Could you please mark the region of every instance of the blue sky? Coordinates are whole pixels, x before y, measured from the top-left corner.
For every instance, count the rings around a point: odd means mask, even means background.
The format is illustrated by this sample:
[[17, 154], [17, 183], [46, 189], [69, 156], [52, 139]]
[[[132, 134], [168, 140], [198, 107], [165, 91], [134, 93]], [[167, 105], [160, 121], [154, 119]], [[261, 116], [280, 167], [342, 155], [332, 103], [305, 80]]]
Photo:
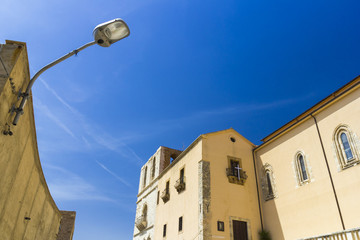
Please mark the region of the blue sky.
[[133, 231], [140, 168], [160, 145], [183, 150], [200, 134], [232, 127], [254, 143], [259, 144], [261, 139], [360, 74], [360, 22], [359, 18], [360, 0], [331, 1], [289, 1], [231, 0], [219, 1], [177, 0], [173, 1], [157, 0], [87, 1], [2, 0], [0, 11], [0, 28], [1, 44], [7, 39], [27, 42], [30, 67], [32, 75], [43, 66], [57, 58], [92, 40], [92, 30], [97, 24], [116, 18], [123, 18], [129, 25], [132, 34], [109, 48], [93, 46], [44, 73], [34, 84], [33, 94], [39, 151], [45, 175], [51, 192], [60, 209], [77, 211], [74, 240], [131, 239]]

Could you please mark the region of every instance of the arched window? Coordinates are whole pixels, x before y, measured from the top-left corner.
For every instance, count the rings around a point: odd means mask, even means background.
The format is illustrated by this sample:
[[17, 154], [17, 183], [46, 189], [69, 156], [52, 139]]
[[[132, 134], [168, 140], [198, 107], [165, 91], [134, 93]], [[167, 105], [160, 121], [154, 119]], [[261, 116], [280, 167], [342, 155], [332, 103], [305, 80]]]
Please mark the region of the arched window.
[[264, 167], [264, 175], [263, 182], [262, 186], [265, 199], [266, 200], [270, 200], [276, 197], [276, 191], [274, 181], [273, 171], [271, 165], [267, 164], [265, 164]]
[[342, 168], [344, 169], [345, 168], [350, 167], [360, 162], [358, 157], [357, 150], [352, 134], [348, 127], [345, 125], [341, 125], [335, 130], [333, 139], [336, 149], [336, 153]]
[[354, 159], [354, 158], [349, 142], [348, 138], [345, 132], [343, 132], [340, 134], [341, 144], [342, 142], [342, 147], [345, 153], [346, 159], [348, 161], [350, 161]]
[[300, 185], [305, 184], [303, 183], [309, 182], [309, 175], [306, 162], [305, 156], [302, 152], [298, 152], [295, 156], [295, 166], [297, 174], [297, 177]]
[[271, 174], [270, 171], [266, 171], [266, 174], [267, 188], [268, 189], [267, 194], [269, 196], [273, 196], [273, 190], [271, 178]]

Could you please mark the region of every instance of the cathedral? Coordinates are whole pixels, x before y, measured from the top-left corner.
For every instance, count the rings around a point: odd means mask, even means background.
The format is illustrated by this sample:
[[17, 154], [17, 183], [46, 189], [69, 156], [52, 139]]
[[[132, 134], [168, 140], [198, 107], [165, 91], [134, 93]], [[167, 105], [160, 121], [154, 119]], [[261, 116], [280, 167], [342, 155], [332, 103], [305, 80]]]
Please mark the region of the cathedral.
[[356, 186], [360, 185], [360, 97], [360, 77], [357, 77], [283, 126], [262, 139], [263, 144], [256, 146], [232, 128], [220, 131], [200, 135], [183, 151], [176, 150], [161, 146], [148, 160], [141, 170], [133, 239], [138, 240], [162, 239], [177, 240], [206, 240], [215, 239], [245, 240], [270, 239], [264, 236], [270, 234], [272, 240], [313, 239], [337, 239], [360, 240], [360, 208], [358, 209], [360, 194]]

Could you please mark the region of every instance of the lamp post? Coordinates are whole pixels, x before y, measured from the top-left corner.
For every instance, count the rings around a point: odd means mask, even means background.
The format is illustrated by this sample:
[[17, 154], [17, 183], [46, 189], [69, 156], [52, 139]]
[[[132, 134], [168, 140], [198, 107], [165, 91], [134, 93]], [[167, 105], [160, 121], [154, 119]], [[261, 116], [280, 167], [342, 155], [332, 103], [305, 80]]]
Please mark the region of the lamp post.
[[54, 61], [45, 66], [36, 73], [31, 79], [24, 93], [19, 92], [19, 95], [22, 99], [20, 104], [18, 108], [13, 107], [11, 110], [11, 113], [15, 112], [16, 114], [12, 123], [13, 125], [17, 125], [20, 117], [24, 112], [23, 109], [29, 97], [30, 91], [35, 81], [43, 72], [57, 64], [76, 54], [81, 51], [90, 46], [97, 44], [103, 47], [108, 47], [114, 43], [128, 36], [129, 36], [130, 32], [129, 28], [125, 22], [122, 19], [118, 18], [113, 20], [100, 24], [95, 27], [93, 31], [94, 41], [88, 43], [78, 48]]

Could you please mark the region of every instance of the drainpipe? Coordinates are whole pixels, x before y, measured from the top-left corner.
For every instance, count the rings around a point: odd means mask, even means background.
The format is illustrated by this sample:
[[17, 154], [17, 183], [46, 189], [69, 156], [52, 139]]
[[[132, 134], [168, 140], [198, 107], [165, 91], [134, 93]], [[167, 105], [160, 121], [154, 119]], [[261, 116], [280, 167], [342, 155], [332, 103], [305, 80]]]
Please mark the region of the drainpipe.
[[259, 189], [257, 173], [256, 167], [255, 154], [255, 149], [257, 148], [253, 148], [252, 152], [254, 167], [255, 177], [257, 190], [258, 204], [260, 216], [261, 228], [262, 232], [264, 230], [263, 225], [262, 208], [261, 210], [260, 198]]
[[345, 227], [341, 211], [337, 196], [337, 194], [334, 185], [331, 173], [329, 166], [327, 157], [325, 151], [323, 143], [320, 132], [318, 125], [317, 120], [313, 115], [314, 114], [310, 114], [310, 115], [314, 120], [316, 127], [319, 138], [323, 153], [324, 157], [328, 172], [330, 180], [332, 187], [336, 202], [339, 214], [339, 215], [341, 222], [343, 230], [345, 230]]

